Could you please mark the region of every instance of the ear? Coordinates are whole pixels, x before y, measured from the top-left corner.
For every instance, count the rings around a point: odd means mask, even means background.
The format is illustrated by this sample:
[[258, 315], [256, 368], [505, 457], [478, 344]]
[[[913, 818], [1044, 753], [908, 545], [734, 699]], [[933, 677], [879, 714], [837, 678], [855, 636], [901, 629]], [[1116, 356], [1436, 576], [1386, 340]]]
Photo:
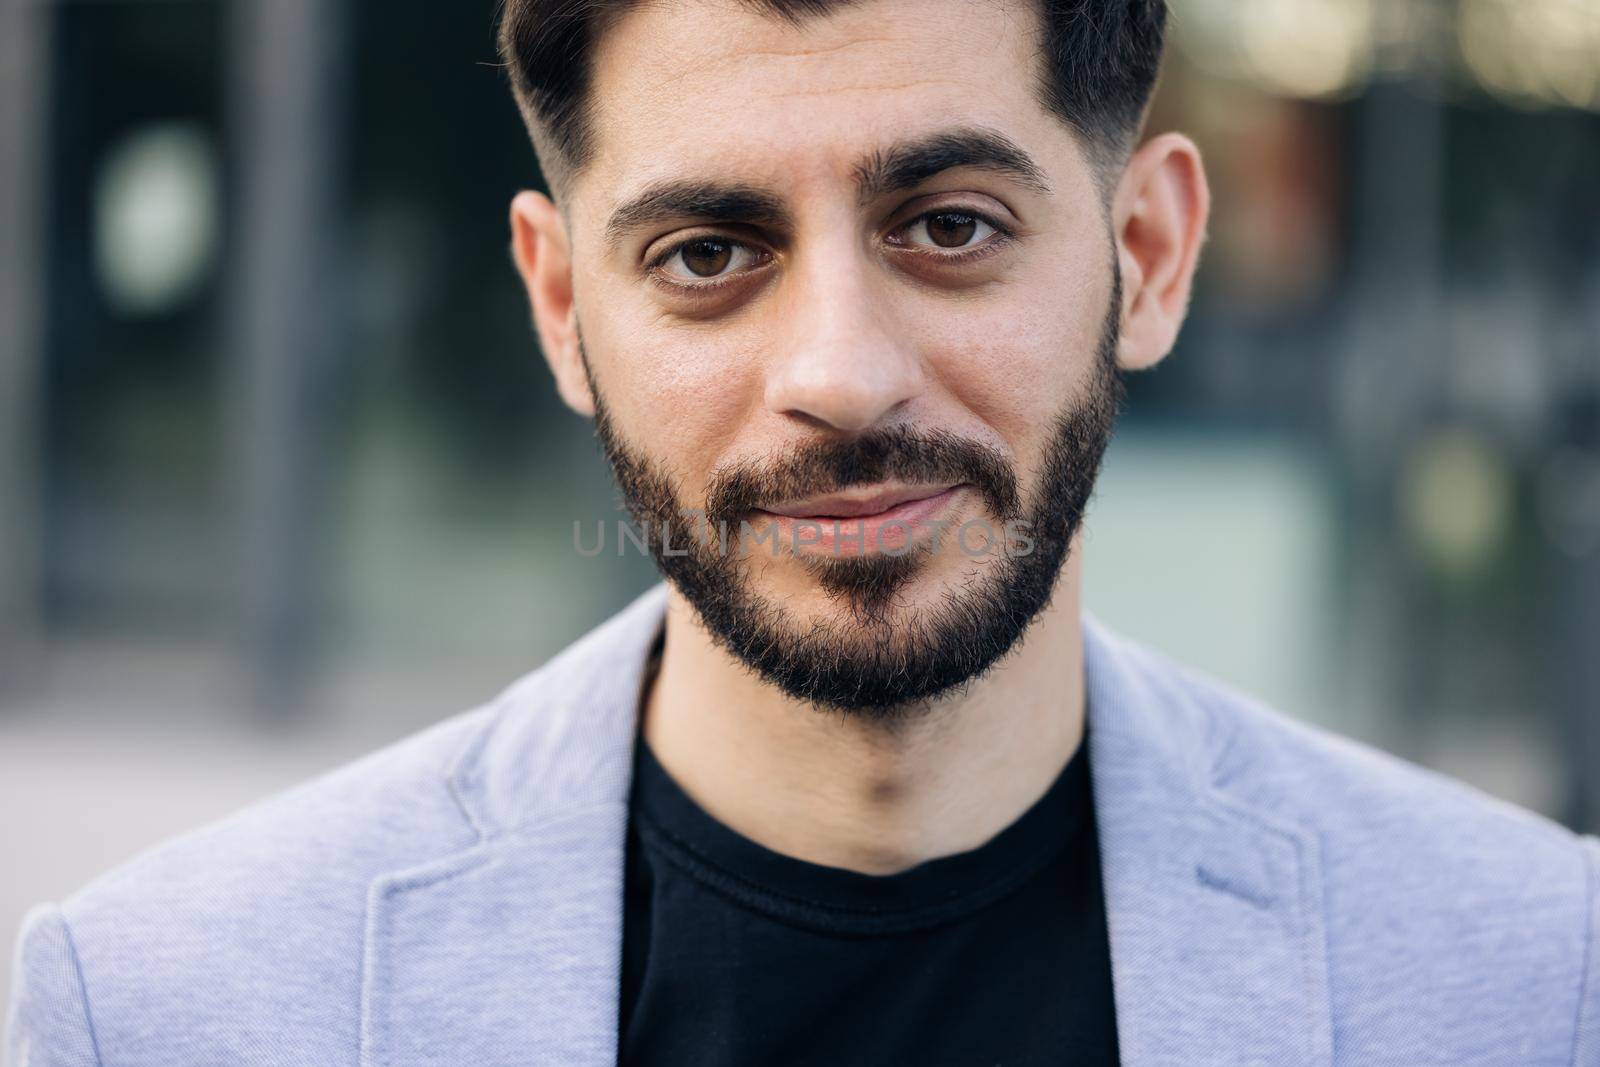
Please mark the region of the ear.
[[565, 221], [549, 197], [535, 191], [523, 191], [512, 200], [510, 216], [513, 257], [526, 289], [541, 347], [553, 374], [561, 397], [575, 412], [592, 418], [595, 409], [580, 349], [572, 280], [571, 247]]
[[1210, 193], [1198, 147], [1184, 135], [1173, 133], [1151, 139], [1135, 152], [1126, 167], [1113, 198], [1112, 219], [1123, 280], [1123, 320], [1118, 366], [1127, 370], [1142, 370], [1155, 365], [1172, 350], [1187, 312], [1192, 283], [1210, 211]]

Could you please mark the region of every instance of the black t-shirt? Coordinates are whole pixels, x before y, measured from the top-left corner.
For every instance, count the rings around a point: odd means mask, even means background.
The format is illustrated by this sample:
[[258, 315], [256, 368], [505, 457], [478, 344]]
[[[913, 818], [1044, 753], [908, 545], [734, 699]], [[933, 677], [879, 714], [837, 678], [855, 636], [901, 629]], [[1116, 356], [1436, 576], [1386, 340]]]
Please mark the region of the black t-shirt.
[[976, 850], [926, 862], [897, 875], [875, 876], [800, 861], [766, 849], [714, 820], [680, 789], [641, 740], [636, 748], [627, 853], [619, 1060], [623, 1067], [767, 1067], [771, 1065], [951, 1065], [961, 1067], [1116, 1064], [1117, 1052], [1110, 960], [1091, 796], [1087, 737], [1047, 793], [1007, 829]]

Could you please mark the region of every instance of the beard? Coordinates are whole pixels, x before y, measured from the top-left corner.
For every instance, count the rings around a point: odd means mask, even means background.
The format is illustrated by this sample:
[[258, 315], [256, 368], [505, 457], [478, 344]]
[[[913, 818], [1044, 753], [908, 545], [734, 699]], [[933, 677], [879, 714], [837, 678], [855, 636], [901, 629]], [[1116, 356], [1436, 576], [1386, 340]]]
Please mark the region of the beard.
[[[1120, 276], [1115, 273], [1112, 297], [1085, 392], [1056, 415], [1032, 490], [1024, 498], [1013, 465], [994, 448], [949, 433], [896, 426], [799, 446], [780, 456], [715, 472], [700, 507], [682, 499], [662, 467], [621, 439], [583, 354], [596, 411], [596, 432], [629, 512], [641, 528], [657, 567], [688, 601], [713, 640], [771, 686], [806, 704], [888, 722], [969, 686], [1007, 655], [1050, 601], [1074, 536], [1082, 523], [1126, 390], [1115, 363], [1119, 337]], [[900, 596], [926, 570], [939, 542], [936, 538], [903, 553], [792, 557], [842, 610], [836, 618], [800, 620], [752, 587], [748, 564], [727, 549], [725, 530], [766, 505], [894, 478], [913, 484], [967, 484], [977, 490], [991, 519], [1010, 530], [1020, 521], [1030, 543], [1028, 552], [990, 552], [975, 578], [954, 578], [929, 606], [907, 607]], [[691, 515], [704, 535], [674, 546], [667, 531], [684, 529]]]

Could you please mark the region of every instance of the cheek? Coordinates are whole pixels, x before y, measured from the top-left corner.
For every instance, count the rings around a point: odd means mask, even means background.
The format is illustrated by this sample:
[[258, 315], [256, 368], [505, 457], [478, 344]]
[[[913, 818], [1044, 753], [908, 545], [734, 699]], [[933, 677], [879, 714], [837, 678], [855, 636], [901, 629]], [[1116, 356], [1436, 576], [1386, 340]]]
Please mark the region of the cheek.
[[606, 310], [583, 317], [585, 344], [598, 385], [622, 438], [666, 468], [682, 489], [692, 496], [705, 484], [710, 471], [726, 455], [761, 394], [759, 369], [746, 352], [709, 332], [666, 327], [647, 311], [623, 308], [628, 294], [595, 292], [590, 306]]
[[1029, 467], [1052, 429], [1054, 417], [1081, 395], [1093, 372], [1103, 329], [1110, 284], [1090, 277], [1064, 284], [1009, 285], [1003, 295], [960, 311], [947, 310], [936, 322], [941, 328], [926, 341], [935, 378], [954, 402], [999, 435], [1023, 465]]

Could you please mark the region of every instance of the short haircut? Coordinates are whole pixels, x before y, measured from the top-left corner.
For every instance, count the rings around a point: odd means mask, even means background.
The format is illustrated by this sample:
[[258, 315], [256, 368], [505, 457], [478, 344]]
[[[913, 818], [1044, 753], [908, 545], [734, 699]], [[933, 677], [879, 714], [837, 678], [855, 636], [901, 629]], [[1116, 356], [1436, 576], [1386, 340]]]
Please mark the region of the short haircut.
[[[1076, 132], [1092, 161], [1106, 169], [1121, 162], [1133, 146], [1160, 67], [1167, 14], [1166, 0], [1035, 0], [1044, 26], [1040, 102]], [[592, 111], [589, 102], [594, 45], [619, 17], [646, 0], [504, 0], [498, 44], [517, 101], [552, 192], [562, 192], [588, 161], [593, 151]], [[860, 0], [728, 0], [797, 24], [855, 3]]]

